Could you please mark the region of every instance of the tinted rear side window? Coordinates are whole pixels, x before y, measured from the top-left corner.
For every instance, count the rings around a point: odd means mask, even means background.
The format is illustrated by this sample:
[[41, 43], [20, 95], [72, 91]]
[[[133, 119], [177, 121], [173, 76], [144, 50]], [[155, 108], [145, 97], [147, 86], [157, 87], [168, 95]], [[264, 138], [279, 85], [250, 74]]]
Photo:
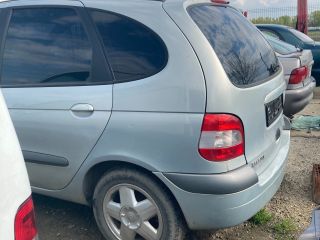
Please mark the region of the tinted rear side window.
[[90, 80], [92, 56], [92, 48], [80, 19], [75, 10], [67, 8], [33, 8], [28, 9], [17, 9], [13, 10], [5, 44], [3, 65], [1, 82], [5, 86], [31, 86], [36, 85], [44, 86], [57, 85], [84, 84]]
[[130, 18], [114, 13], [91, 10], [91, 15], [102, 38], [107, 54], [109, 61], [117, 82], [122, 82], [136, 80], [145, 78], [155, 74], [162, 70], [165, 66], [167, 62], [167, 50], [163, 42], [158, 35], [142, 24]]
[[274, 74], [279, 70], [279, 63], [272, 49], [261, 34], [241, 13], [230, 7], [226, 7], [207, 5], [196, 5], [188, 9], [190, 15], [199, 27], [210, 43], [221, 62], [229, 78], [234, 85], [244, 87], [257, 84], [264, 81]]
[[264, 34], [280, 40], [281, 40], [280, 36], [276, 33], [272, 31], [263, 29], [260, 29], [260, 31], [264, 33]]

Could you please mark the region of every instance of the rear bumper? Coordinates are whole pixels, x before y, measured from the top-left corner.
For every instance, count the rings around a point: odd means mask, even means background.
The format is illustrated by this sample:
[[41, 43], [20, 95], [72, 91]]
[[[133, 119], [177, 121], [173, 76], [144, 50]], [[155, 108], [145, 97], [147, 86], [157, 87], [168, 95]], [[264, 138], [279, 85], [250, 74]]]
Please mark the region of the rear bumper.
[[[189, 227], [194, 230], [207, 229], [216, 229], [234, 226], [247, 220], [267, 204], [279, 188], [283, 178], [288, 155], [290, 142], [290, 131], [283, 131], [282, 146], [278, 154], [274, 160], [264, 172], [258, 177], [258, 181], [251, 186], [238, 192], [226, 194], [204, 194], [191, 192], [180, 188], [162, 173], [155, 173], [169, 188], [172, 192], [177, 200], [181, 208]], [[243, 175], [241, 178], [246, 179], [248, 175]], [[235, 178], [235, 183], [238, 181]], [[214, 188], [214, 183], [211, 187]]]
[[[167, 179], [173, 183], [178, 187], [186, 191], [194, 193], [207, 194], [214, 194], [218, 195], [223, 194], [230, 194], [242, 191], [249, 188], [257, 183], [258, 183], [258, 176], [252, 167], [247, 165], [240, 168], [229, 172], [220, 174], [202, 175], [190, 174], [168, 173], [163, 174]], [[246, 176], [245, 178], [242, 176]]]
[[287, 116], [291, 116], [299, 112], [305, 108], [313, 98], [313, 91], [316, 85], [317, 84], [313, 81], [307, 85], [301, 88], [292, 90], [286, 90], [286, 95], [284, 107], [284, 114]]

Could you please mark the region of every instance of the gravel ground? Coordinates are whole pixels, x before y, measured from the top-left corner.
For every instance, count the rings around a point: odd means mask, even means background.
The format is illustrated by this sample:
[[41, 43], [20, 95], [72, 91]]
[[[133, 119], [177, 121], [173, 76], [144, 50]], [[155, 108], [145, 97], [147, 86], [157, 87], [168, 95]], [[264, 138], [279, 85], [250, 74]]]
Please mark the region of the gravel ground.
[[[312, 165], [315, 163], [320, 163], [320, 157], [319, 146], [320, 134], [315, 132], [311, 133], [297, 132], [292, 132], [291, 148], [290, 152], [289, 161], [285, 178], [280, 189], [271, 201], [265, 208], [274, 215], [272, 221], [277, 221], [283, 219], [290, 219], [295, 225], [296, 229], [291, 236], [282, 236], [282, 239], [295, 239], [309, 226], [312, 211], [316, 206], [311, 199], [311, 177]], [[37, 195], [34, 195], [40, 238], [46, 240], [52, 240], [56, 239], [63, 240], [98, 240], [103, 239], [95, 224], [91, 209], [83, 206]], [[257, 239], [261, 240], [274, 239], [281, 239], [275, 233], [270, 222], [259, 227], [249, 222], [247, 222], [236, 227], [216, 232], [201, 232], [195, 233], [193, 239], [209, 240], [218, 239], [226, 239], [230, 240], [237, 239]], [[320, 115], [320, 100], [314, 100], [304, 112], [304, 114], [315, 114]]]
[[[316, 206], [311, 199], [311, 175], [313, 163], [319, 162], [320, 157], [319, 148], [319, 138], [313, 138], [293, 137], [291, 141], [291, 148], [287, 170], [285, 177], [280, 189], [271, 201], [265, 208], [273, 214], [275, 219], [291, 219], [296, 226], [296, 230], [293, 237], [295, 239], [309, 226], [311, 217], [312, 211]], [[212, 239], [258, 239], [260, 240], [275, 239], [276, 235], [270, 226], [266, 225], [260, 226], [256, 226], [248, 222], [230, 229], [220, 231], [216, 234], [212, 234]]]

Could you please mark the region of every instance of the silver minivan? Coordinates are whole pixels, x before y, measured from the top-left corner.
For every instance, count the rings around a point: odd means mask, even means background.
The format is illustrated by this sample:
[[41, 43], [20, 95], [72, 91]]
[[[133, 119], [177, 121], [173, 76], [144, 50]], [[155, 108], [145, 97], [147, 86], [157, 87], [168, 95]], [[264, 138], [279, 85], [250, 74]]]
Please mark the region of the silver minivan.
[[286, 88], [282, 69], [273, 51], [259, 31], [235, 9], [223, 1], [195, 0], [168, 0], [164, 1], [146, 0], [56, 0], [52, 1], [32, 0], [5, 1], [0, 4], [1, 66], [1, 83], [21, 144], [34, 192], [92, 206], [98, 226], [106, 239], [130, 240], [135, 239], [182, 239], [187, 229], [214, 229], [234, 226], [250, 218], [270, 200], [281, 184], [288, 154], [290, 138], [288, 121], [283, 117], [284, 92]]

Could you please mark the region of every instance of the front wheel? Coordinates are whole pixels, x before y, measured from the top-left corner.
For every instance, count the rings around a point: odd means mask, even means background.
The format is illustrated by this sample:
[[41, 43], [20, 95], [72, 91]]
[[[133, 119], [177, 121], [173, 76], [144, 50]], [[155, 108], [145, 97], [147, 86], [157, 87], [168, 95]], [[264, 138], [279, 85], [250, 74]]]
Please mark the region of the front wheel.
[[157, 183], [153, 178], [142, 172], [136, 170], [124, 169], [116, 169], [105, 174], [101, 179], [97, 185], [94, 194], [94, 204], [93, 208], [95, 217], [99, 228], [106, 239], [121, 240], [138, 240], [142, 239], [149, 240], [180, 240], [184, 239], [185, 231], [185, 224], [178, 208], [172, 200], [166, 189]]

